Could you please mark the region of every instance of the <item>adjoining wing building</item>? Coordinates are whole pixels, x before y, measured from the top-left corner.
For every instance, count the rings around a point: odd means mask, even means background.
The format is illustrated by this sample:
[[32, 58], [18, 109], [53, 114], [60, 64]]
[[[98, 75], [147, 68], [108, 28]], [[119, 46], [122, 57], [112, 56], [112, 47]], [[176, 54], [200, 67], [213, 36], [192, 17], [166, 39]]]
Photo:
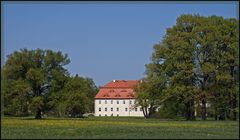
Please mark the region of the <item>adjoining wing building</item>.
[[101, 86], [99, 91], [95, 97], [95, 116], [143, 116], [143, 113], [140, 107], [141, 106], [136, 106], [136, 99], [135, 101], [136, 96], [134, 91], [134, 87], [141, 81], [137, 80], [113, 80], [102, 87]]

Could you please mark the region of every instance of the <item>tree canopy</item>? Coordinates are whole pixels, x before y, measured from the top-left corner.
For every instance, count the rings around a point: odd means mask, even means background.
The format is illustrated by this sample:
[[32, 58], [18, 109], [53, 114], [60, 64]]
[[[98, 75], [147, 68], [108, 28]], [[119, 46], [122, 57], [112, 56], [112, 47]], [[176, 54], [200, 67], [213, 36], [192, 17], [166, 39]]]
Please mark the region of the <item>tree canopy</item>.
[[[205, 17], [198, 15], [181, 15], [177, 20], [176, 25], [166, 30], [166, 34], [161, 42], [153, 47], [154, 51], [151, 58], [152, 58], [151, 63], [146, 65], [146, 79], [148, 86], [144, 90], [149, 97], [152, 94], [156, 95], [153, 99], [148, 97], [149, 101], [158, 99], [160, 102], [154, 104], [159, 105], [161, 114], [169, 114], [177, 116], [183, 116], [188, 120], [194, 120], [196, 116], [200, 115], [203, 120], [205, 120], [207, 116], [214, 116], [216, 120], [223, 120], [227, 118], [236, 120], [238, 105], [237, 101], [238, 97], [239, 71], [239, 48], [237, 43], [238, 39], [238, 27], [239, 21], [235, 19], [224, 19], [223, 17], [213, 16]], [[137, 99], [141, 101], [142, 93], [144, 92], [138, 92], [141, 96]], [[153, 106], [149, 102], [149, 107]], [[170, 113], [175, 109], [175, 113]]]
[[[3, 76], [2, 80], [3, 84], [4, 110], [4, 114], [10, 115], [21, 116], [25, 116], [31, 114], [35, 114], [35, 118], [37, 119], [42, 117], [42, 113], [48, 113], [52, 112], [53, 106], [51, 102], [58, 104], [58, 109], [63, 104], [68, 103], [68, 108], [64, 108], [64, 111], [69, 110], [70, 114], [82, 114], [88, 111], [93, 111], [93, 101], [91, 101], [94, 97], [96, 93], [97, 89], [94, 83], [91, 79], [77, 76], [72, 78], [64, 67], [66, 65], [70, 63], [68, 56], [63, 54], [59, 51], [55, 52], [51, 50], [45, 50], [39, 49], [33, 50], [21, 49], [20, 51], [16, 51], [8, 56], [6, 62], [3, 67], [2, 72]], [[66, 97], [66, 100], [60, 100]], [[54, 95], [56, 98], [52, 99]], [[87, 101], [91, 102], [86, 103]]]

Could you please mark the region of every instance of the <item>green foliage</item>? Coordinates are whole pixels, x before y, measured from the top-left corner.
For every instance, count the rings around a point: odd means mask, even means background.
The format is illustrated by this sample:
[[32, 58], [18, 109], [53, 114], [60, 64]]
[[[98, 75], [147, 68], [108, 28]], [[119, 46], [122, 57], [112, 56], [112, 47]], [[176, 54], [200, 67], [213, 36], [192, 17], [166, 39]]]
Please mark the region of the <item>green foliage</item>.
[[51, 50], [43, 50], [39, 49], [33, 50], [21, 49], [20, 51], [16, 51], [12, 54], [9, 55], [7, 60], [3, 67], [2, 73], [3, 75], [2, 81], [3, 85], [4, 109], [4, 114], [8, 115], [19, 116], [24, 116], [34, 114], [36, 118], [41, 118], [43, 113], [51, 114], [61, 116], [65, 116], [69, 114], [82, 114], [89, 111], [93, 111], [93, 102], [97, 89], [94, 83], [91, 79], [75, 76], [77, 77], [70, 77], [68, 71], [63, 67], [71, 62], [68, 58], [67, 54], [63, 55], [60, 51], [54, 52]]
[[66, 116], [73, 117], [78, 117], [83, 115], [84, 113], [89, 112], [93, 112], [94, 110], [94, 98], [97, 92], [97, 88], [92, 80], [92, 79], [80, 77], [77, 75], [74, 77], [69, 77], [66, 79], [62, 89], [52, 91], [48, 99], [48, 103], [47, 105], [51, 113], [51, 115], [62, 117], [68, 117]]
[[[239, 49], [237, 43], [238, 28], [239, 21], [235, 19], [225, 19], [221, 17], [213, 16], [205, 17], [198, 15], [181, 15], [177, 20], [176, 25], [166, 30], [166, 34], [163, 40], [158, 44], [154, 45], [151, 63], [146, 65], [146, 76], [145, 80], [150, 84], [145, 88], [145, 94], [149, 94], [149, 100], [158, 99], [161, 101], [159, 105], [161, 114], [169, 112], [175, 111], [175, 115], [180, 114], [184, 115], [187, 120], [193, 120], [195, 117], [194, 113], [197, 108], [201, 115], [202, 119], [206, 120], [207, 113], [214, 114], [216, 119], [224, 119], [228, 118], [236, 121], [237, 113], [235, 110], [238, 107], [237, 102], [237, 93], [235, 89], [239, 82], [238, 78], [239, 76]], [[150, 98], [150, 94], [154, 94], [153, 98]], [[207, 103], [209, 106], [207, 111]]]
[[33, 112], [35, 112], [39, 109], [43, 109], [44, 104], [44, 100], [43, 97], [37, 96], [38, 97], [33, 97], [32, 101], [30, 105], [30, 110]]

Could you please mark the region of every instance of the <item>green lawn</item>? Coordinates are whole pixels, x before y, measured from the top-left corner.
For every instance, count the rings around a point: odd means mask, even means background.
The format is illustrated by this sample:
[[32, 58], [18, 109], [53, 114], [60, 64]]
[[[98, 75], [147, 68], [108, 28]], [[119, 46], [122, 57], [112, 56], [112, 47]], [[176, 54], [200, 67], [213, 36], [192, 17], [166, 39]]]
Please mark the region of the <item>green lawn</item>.
[[41, 120], [35, 120], [31, 118], [1, 118], [1, 138], [25, 138], [23, 139], [32, 138], [30, 139], [37, 138], [43, 139], [46, 138], [56, 138], [54, 139], [63, 138], [68, 139], [72, 138], [99, 139], [113, 138], [126, 139], [142, 139], [146, 138], [151, 139], [155, 138], [162, 139], [160, 138], [184, 139], [193, 138], [202, 139], [206, 138], [211, 139], [235, 139], [239, 138], [239, 122], [235, 121], [174, 121], [155, 119], [133, 118], [115, 117], [90, 117], [92, 118], [71, 119], [67, 119], [49, 118]]

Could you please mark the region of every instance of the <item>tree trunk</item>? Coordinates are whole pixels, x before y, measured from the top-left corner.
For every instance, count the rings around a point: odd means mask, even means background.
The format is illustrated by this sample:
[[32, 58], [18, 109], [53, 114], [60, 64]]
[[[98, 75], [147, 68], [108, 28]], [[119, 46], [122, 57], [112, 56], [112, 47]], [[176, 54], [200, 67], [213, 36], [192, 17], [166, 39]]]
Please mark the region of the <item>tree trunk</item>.
[[41, 113], [41, 109], [39, 107], [36, 112], [35, 119], [42, 119]]
[[237, 101], [236, 96], [234, 93], [230, 95], [229, 108], [228, 114], [228, 118], [232, 120], [237, 120], [237, 111], [236, 113]]
[[[215, 113], [214, 116], [215, 120], [218, 120], [218, 116], [217, 113], [218, 115], [217, 109], [218, 108], [214, 107], [215, 112], [213, 113]], [[216, 104], [216, 103], [215, 102], [215, 104]]]
[[186, 120], [189, 120], [190, 118], [189, 107], [189, 103], [188, 101], [185, 105], [185, 116]]
[[144, 107], [142, 107], [144, 117], [146, 118], [146, 112]]
[[195, 120], [194, 109], [194, 102], [195, 101], [191, 100], [185, 104], [185, 114], [186, 120]]
[[200, 103], [202, 103], [201, 110], [201, 118], [202, 120], [206, 120], [206, 103], [205, 98], [201, 100], [203, 101]]

